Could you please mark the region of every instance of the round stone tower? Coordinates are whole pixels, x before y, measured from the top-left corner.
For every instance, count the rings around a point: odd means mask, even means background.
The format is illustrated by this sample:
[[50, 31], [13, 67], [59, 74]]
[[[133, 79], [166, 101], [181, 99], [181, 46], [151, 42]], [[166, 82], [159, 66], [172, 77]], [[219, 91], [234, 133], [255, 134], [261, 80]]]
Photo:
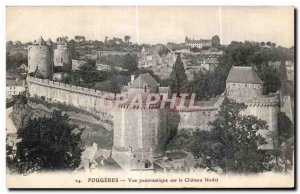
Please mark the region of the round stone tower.
[[57, 67], [62, 67], [63, 70], [67, 71], [72, 69], [70, 53], [67, 43], [67, 41], [63, 38], [58, 38], [57, 44], [57, 48], [54, 51], [54, 66]]
[[45, 42], [42, 37], [38, 40], [34, 41], [33, 45], [28, 46], [28, 74], [31, 76], [44, 79], [48, 79], [52, 77], [53, 69], [53, 51], [52, 47]]
[[277, 146], [277, 134], [278, 130], [277, 115], [279, 111], [279, 102], [278, 97], [274, 94], [267, 95], [263, 95], [263, 84], [262, 80], [258, 77], [257, 73], [250, 67], [237, 66], [233, 66], [227, 78], [226, 83], [226, 96], [234, 100], [239, 103], [244, 103], [248, 107], [240, 113], [242, 114], [255, 116], [259, 119], [266, 121], [268, 126], [268, 130], [260, 130], [259, 132], [265, 139], [267, 143], [260, 146], [260, 149], [270, 150]]
[[229, 73], [229, 74], [226, 81], [226, 94], [231, 97], [253, 98], [260, 96], [263, 94], [263, 84], [262, 80], [258, 77], [257, 73], [251, 67], [237, 66], [233, 66]]

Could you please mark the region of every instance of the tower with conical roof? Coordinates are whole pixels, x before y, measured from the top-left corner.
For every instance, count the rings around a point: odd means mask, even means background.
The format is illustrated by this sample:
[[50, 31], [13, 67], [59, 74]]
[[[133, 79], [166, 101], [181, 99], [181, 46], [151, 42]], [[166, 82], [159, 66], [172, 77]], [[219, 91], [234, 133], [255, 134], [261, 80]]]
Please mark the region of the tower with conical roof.
[[52, 78], [53, 68], [53, 50], [51, 45], [47, 44], [41, 36], [39, 39], [35, 40], [33, 44], [28, 47], [28, 74], [31, 76], [44, 79], [50, 79]]
[[257, 74], [252, 67], [238, 66], [233, 66], [229, 73], [229, 74], [226, 81], [226, 92], [228, 96], [237, 97], [243, 97], [252, 98], [257, 97], [263, 94], [263, 83], [261, 79], [259, 78]]

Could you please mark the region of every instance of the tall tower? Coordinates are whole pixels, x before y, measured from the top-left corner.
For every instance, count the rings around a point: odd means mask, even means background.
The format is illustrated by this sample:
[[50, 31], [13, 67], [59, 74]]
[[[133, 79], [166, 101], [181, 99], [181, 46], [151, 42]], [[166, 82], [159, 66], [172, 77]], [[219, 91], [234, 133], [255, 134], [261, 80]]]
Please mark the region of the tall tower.
[[258, 76], [256, 72], [251, 67], [233, 66], [227, 78], [226, 83], [226, 96], [234, 100], [239, 103], [244, 103], [248, 107], [240, 113], [247, 115], [251, 115], [255, 116], [260, 119], [266, 121], [268, 125], [268, 130], [260, 130], [259, 132], [266, 140], [268, 142], [260, 147], [262, 149], [272, 149], [277, 146], [277, 132], [278, 130], [277, 115], [279, 111], [279, 101], [277, 95], [272, 94], [268, 95], [263, 95], [263, 82]]
[[129, 99], [133, 98], [141, 94], [142, 104], [131, 106], [132, 104], [125, 103], [119, 105], [119, 109], [115, 112], [114, 119], [114, 134], [112, 158], [125, 170], [153, 170], [154, 166], [153, 163], [156, 158], [163, 155], [164, 149], [168, 136], [167, 121], [166, 122], [165, 110], [161, 110], [156, 104], [148, 108], [146, 102], [147, 97], [150, 93], [157, 92], [159, 88], [159, 84], [148, 74], [142, 74], [136, 79], [131, 82], [122, 92]]
[[68, 47], [67, 42], [65, 38], [58, 38], [57, 44], [57, 48], [54, 51], [54, 66], [57, 67], [62, 67], [63, 70], [67, 71], [72, 69], [71, 60], [70, 52]]
[[251, 67], [237, 66], [233, 66], [229, 73], [229, 74], [226, 81], [226, 91], [227, 95], [231, 97], [242, 98], [254, 98], [262, 95], [263, 93], [263, 82], [258, 76], [256, 72]]
[[42, 37], [40, 37], [40, 39], [34, 41], [33, 45], [28, 46], [28, 74], [31, 76], [46, 79], [52, 78], [53, 68], [53, 51], [52, 46], [48, 44], [44, 41]]

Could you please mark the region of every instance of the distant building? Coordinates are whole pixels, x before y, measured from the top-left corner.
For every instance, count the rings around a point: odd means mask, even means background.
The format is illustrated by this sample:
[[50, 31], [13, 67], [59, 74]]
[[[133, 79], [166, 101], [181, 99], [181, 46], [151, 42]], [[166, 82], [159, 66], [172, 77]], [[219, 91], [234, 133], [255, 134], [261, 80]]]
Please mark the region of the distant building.
[[86, 61], [78, 60], [72, 60], [72, 69], [73, 71], [80, 70], [80, 66], [87, 64], [87, 62]]
[[97, 55], [97, 57], [103, 56], [114, 55], [120, 55], [120, 56], [128, 54], [128, 52], [118, 51], [98, 51], [94, 50], [93, 49], [92, 54]]
[[98, 71], [110, 71], [114, 70], [119, 71], [123, 71], [123, 68], [118, 66], [114, 66], [105, 64], [96, 64], [96, 67]]
[[204, 59], [200, 66], [201, 66], [201, 68], [207, 71], [212, 72], [214, 71], [217, 66], [218, 66], [219, 62], [216, 58], [207, 58], [209, 59]]
[[280, 69], [281, 61], [269, 61], [268, 64], [269, 66], [276, 69], [277, 70], [279, 70]]
[[215, 49], [212, 49], [208, 50], [203, 50], [202, 49], [201, 54], [208, 58], [217, 58], [223, 55], [223, 51], [220, 51]]
[[142, 51], [139, 54], [139, 65], [137, 65], [141, 68], [146, 68], [151, 70], [162, 79], [166, 79], [170, 77], [170, 74], [172, 70], [172, 68], [175, 63], [177, 55], [174, 51], [172, 51], [160, 55], [159, 52], [160, 48], [158, 47], [147, 48], [143, 47]]
[[188, 46], [184, 43], [177, 44], [175, 43], [167, 43], [168, 50], [169, 49], [173, 51], [181, 51], [179, 50], [189, 51], [190, 47]]
[[143, 47], [140, 53], [139, 54], [139, 59], [138, 66], [141, 68], [146, 68], [155, 67], [159, 64], [161, 63], [161, 59], [159, 55], [158, 50], [156, 47], [148, 48]]
[[100, 64], [96, 64], [97, 70], [100, 71], [110, 71], [112, 68], [110, 65]]
[[20, 95], [21, 93], [26, 91], [26, 87], [25, 80], [21, 80], [15, 79], [17, 80], [6, 80], [6, 98], [10, 98], [14, 96]]
[[212, 43], [211, 39], [202, 39], [198, 40], [190, 39], [187, 37], [186, 36], [185, 43], [185, 44], [191, 48], [196, 48], [201, 49], [205, 47], [209, 47], [208, 48], [212, 47]]

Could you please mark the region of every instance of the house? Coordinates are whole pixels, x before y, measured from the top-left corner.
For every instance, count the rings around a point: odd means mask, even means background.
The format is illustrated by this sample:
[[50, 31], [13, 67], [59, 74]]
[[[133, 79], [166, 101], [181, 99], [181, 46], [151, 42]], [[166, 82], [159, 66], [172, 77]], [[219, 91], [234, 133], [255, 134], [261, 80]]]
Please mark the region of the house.
[[217, 66], [219, 63], [217, 59], [215, 58], [206, 58], [208, 59], [204, 59], [200, 66], [202, 67], [200, 68], [207, 70], [205, 71], [210, 71], [210, 72], [214, 71]]
[[280, 69], [281, 61], [269, 61], [268, 64], [269, 66], [277, 70], [279, 70]]
[[100, 64], [96, 64], [97, 70], [100, 71], [110, 71], [112, 68], [110, 65]]
[[186, 36], [185, 43], [185, 44], [191, 48], [196, 48], [201, 49], [207, 47], [205, 48], [209, 48], [212, 47], [212, 43], [211, 39], [202, 39], [198, 40], [190, 39], [187, 37]]
[[6, 80], [6, 98], [12, 98], [14, 96], [20, 95], [21, 93], [26, 91], [26, 87], [25, 80], [21, 80], [15, 79], [17, 80]]

